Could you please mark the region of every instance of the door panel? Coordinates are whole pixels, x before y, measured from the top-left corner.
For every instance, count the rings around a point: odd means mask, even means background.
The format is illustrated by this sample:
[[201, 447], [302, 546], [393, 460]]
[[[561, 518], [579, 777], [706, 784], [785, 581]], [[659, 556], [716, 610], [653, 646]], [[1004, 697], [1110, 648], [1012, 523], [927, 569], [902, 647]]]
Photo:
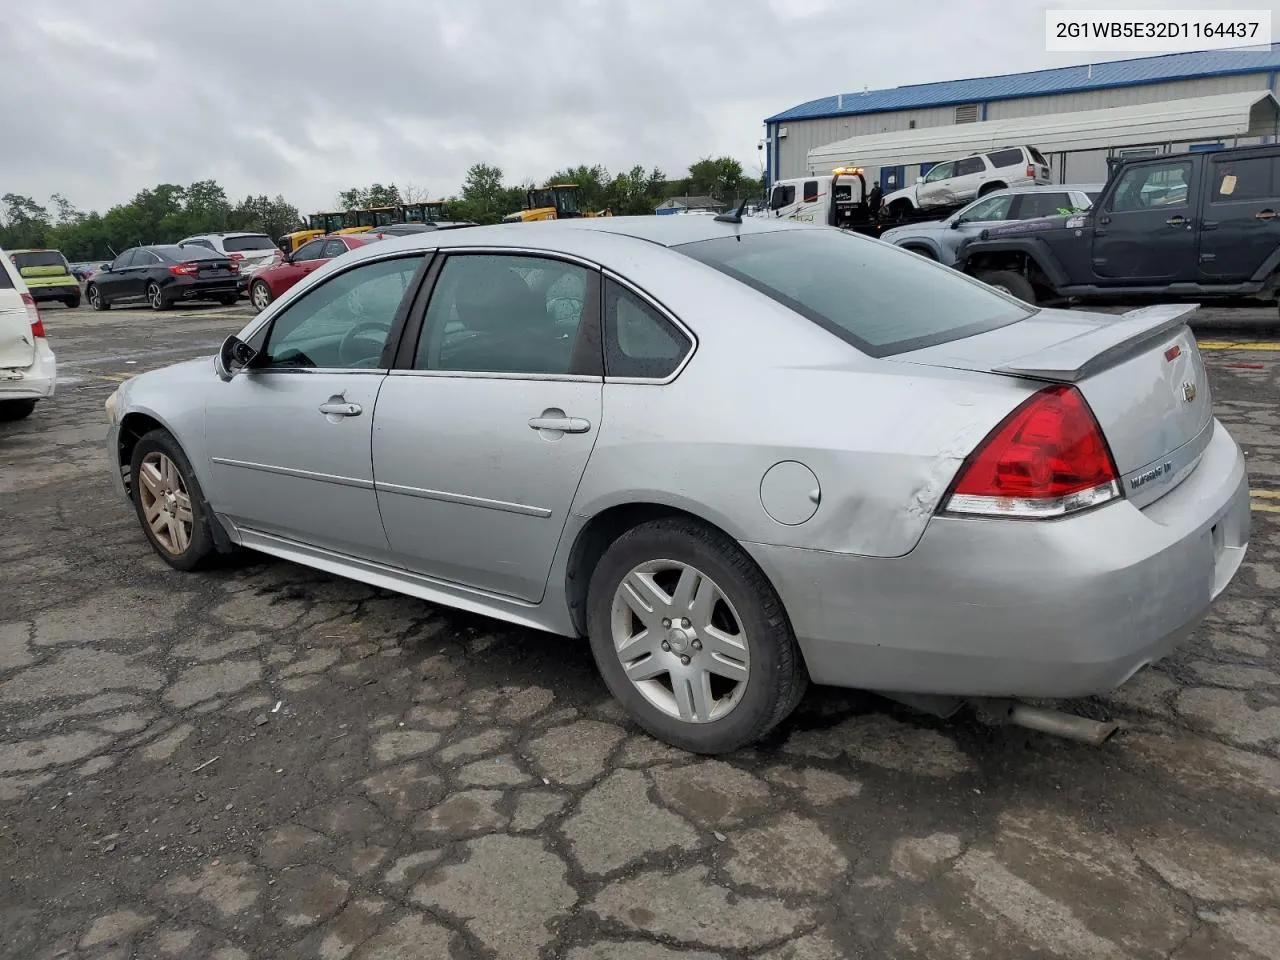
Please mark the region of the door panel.
[[1280, 202], [1276, 180], [1280, 154], [1208, 163], [1207, 202], [1200, 236], [1199, 263], [1202, 283], [1242, 282], [1250, 279], [1280, 244]]
[[[373, 445], [378, 501], [390, 545], [399, 563], [415, 572], [535, 602], [541, 601], [554, 554], [601, 423], [602, 382], [435, 376], [396, 371], [385, 381], [376, 412]], [[555, 430], [553, 421], [579, 421], [563, 424], [580, 433]], [[535, 429], [540, 417], [550, 425]]]
[[947, 199], [949, 187], [946, 181], [954, 175], [956, 165], [954, 161], [947, 161], [934, 165], [917, 188], [917, 196], [920, 206], [942, 205], [951, 202]]
[[[370, 451], [373, 413], [383, 372], [320, 372], [269, 370], [243, 373], [213, 392], [206, 416], [213, 488], [209, 495], [217, 510], [252, 528], [372, 560], [386, 560], [387, 544], [374, 491]], [[330, 403], [355, 405], [343, 412], [325, 413], [319, 408]]]
[[1193, 281], [1197, 275], [1197, 236], [1194, 220], [1199, 191], [1192, 175], [1194, 168], [1191, 160], [1172, 160], [1146, 163], [1130, 167], [1121, 173], [1104, 209], [1093, 220], [1092, 266], [1098, 282], [1108, 285], [1161, 285], [1172, 282]]

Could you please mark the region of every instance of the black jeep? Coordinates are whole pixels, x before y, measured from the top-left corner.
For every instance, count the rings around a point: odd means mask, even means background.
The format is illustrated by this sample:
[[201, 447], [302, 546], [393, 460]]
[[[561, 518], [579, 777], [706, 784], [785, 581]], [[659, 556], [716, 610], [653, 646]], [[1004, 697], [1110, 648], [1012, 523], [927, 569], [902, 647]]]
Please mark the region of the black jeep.
[[960, 248], [956, 267], [1030, 303], [1048, 303], [1070, 299], [1097, 300], [1243, 298], [1274, 300], [1280, 287], [1280, 143], [1265, 146], [1169, 155], [1118, 163], [1094, 206], [1084, 213], [1019, 222], [985, 230]]

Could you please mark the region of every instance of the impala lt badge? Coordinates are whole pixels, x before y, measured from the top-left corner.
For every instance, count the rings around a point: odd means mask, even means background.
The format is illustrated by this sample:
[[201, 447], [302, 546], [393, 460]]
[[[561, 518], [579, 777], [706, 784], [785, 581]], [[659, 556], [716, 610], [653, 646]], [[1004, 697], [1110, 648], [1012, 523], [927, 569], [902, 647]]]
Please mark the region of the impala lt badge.
[[1182, 391], [1185, 402], [1189, 403], [1193, 402], [1197, 394], [1197, 389], [1194, 382], [1188, 381], [1182, 385]]
[[1171, 473], [1173, 468], [1171, 461], [1167, 461], [1162, 464], [1156, 466], [1140, 474], [1135, 475], [1129, 478], [1129, 482], [1130, 488], [1135, 490], [1154, 480]]

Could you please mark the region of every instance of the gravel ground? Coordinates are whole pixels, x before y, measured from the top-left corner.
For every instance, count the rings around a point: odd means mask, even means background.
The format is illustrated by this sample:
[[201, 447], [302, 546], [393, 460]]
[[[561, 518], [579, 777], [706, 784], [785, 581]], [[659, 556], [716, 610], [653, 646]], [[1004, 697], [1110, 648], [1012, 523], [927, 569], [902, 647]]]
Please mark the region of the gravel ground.
[[1193, 643], [1110, 697], [1076, 706], [1123, 721], [1124, 731], [1100, 749], [978, 724], [967, 713], [943, 722], [865, 694], [816, 689], [768, 743], [723, 760], [698, 759], [661, 746], [632, 727], [609, 699], [584, 645], [463, 615], [265, 558], [197, 576], [175, 573], [157, 559], [107, 479], [102, 402], [118, 379], [205, 352], [249, 317], [245, 308], [92, 314], [49, 307], [44, 313], [65, 383], [27, 422], [0, 425], [0, 956], [18, 958], [568, 958], [572, 960], [924, 958], [1272, 958], [1280, 956], [1280, 610], [1280, 443], [1274, 310], [1207, 310], [1202, 331], [1218, 412], [1248, 451], [1255, 494], [1255, 534], [1245, 566]]

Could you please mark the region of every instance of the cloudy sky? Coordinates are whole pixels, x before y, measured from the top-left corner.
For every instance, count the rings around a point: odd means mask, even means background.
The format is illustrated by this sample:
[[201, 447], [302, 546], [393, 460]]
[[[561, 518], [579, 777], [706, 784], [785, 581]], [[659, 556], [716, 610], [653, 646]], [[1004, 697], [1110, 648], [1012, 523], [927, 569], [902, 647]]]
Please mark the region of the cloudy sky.
[[[1007, 0], [917, 0], [907, 3], [828, 0], [238, 0], [197, 4], [144, 0], [6, 0], [0, 32], [0, 191], [31, 195], [41, 202], [56, 190], [83, 209], [103, 209], [157, 183], [217, 179], [234, 199], [249, 193], [282, 194], [305, 211], [330, 206], [341, 188], [373, 182], [411, 184], [441, 197], [454, 192], [471, 163], [500, 165], [510, 182], [543, 178], [564, 165], [596, 162], [618, 171], [639, 163], [677, 176], [696, 158], [729, 154], [758, 171], [762, 118], [807, 100], [830, 94], [1087, 62], [1088, 55], [1048, 54], [1044, 48], [1044, 9], [1214, 7], [1212, 3]], [[1271, 1], [1232, 6], [1273, 7]]]

